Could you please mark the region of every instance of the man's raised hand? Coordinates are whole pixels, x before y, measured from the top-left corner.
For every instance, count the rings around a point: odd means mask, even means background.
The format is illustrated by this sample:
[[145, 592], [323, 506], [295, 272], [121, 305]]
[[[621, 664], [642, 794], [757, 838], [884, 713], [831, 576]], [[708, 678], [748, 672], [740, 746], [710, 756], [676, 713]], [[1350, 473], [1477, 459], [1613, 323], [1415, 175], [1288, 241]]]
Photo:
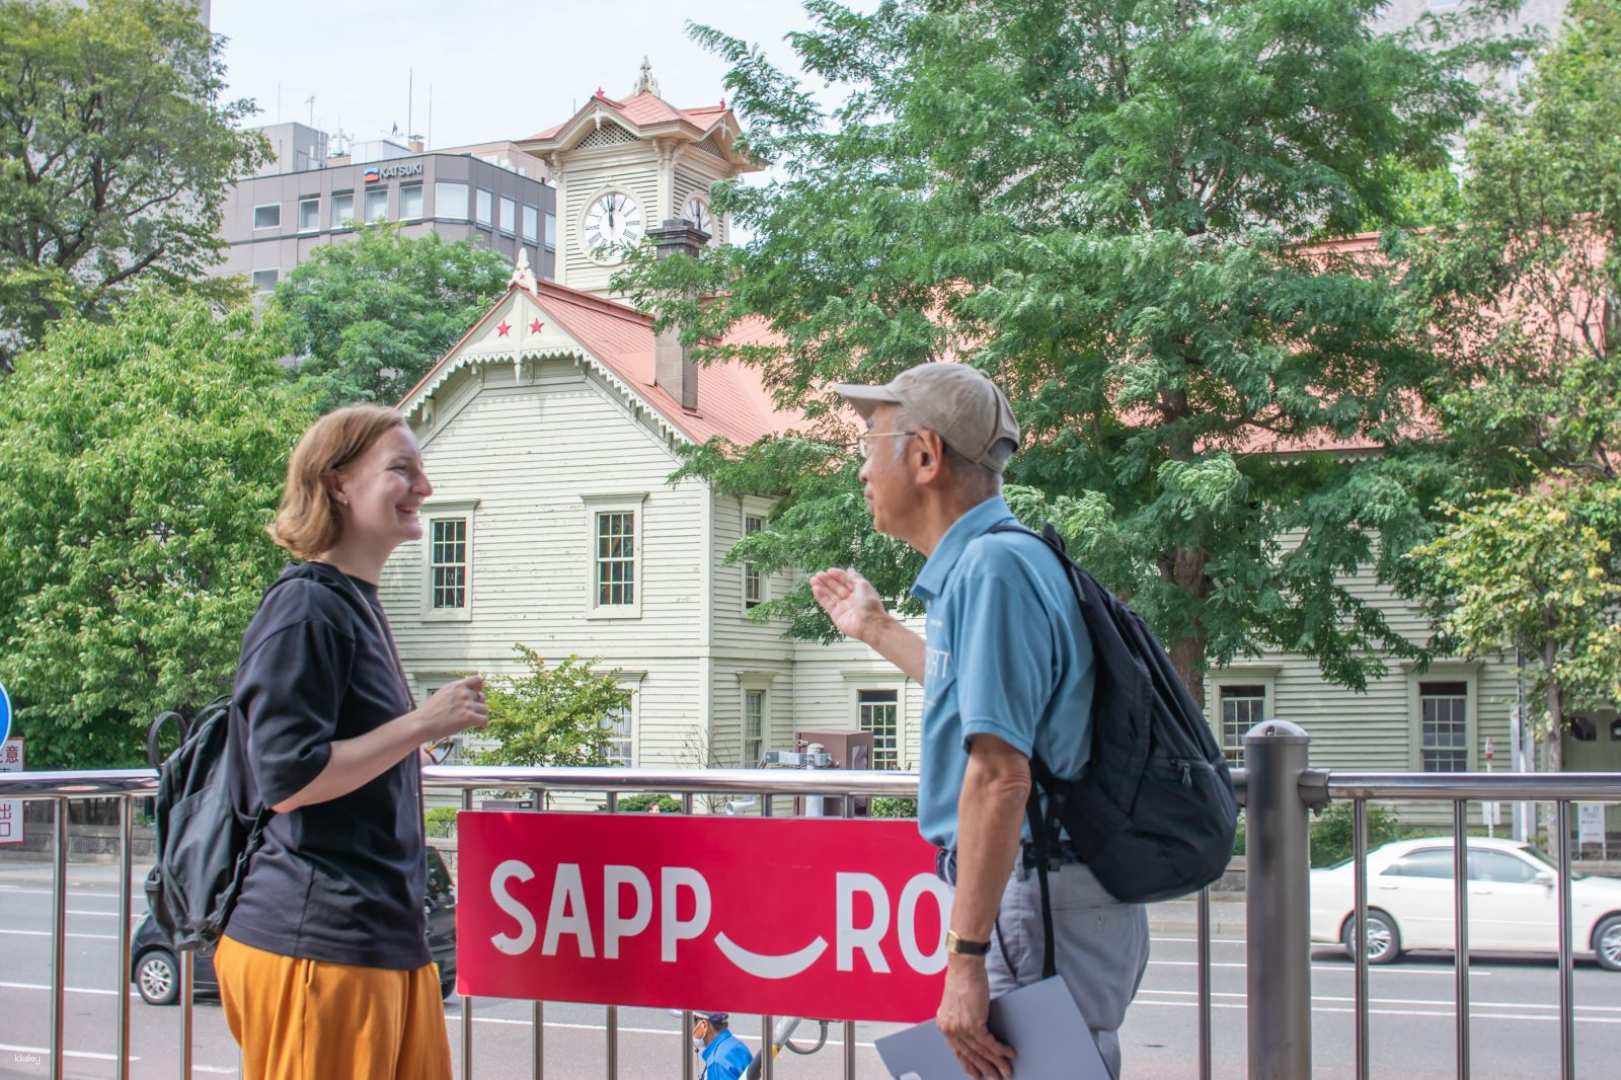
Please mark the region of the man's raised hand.
[[810, 580], [813, 596], [839, 630], [849, 637], [869, 642], [875, 629], [887, 616], [878, 592], [863, 576], [854, 570], [834, 568], [813, 575]]

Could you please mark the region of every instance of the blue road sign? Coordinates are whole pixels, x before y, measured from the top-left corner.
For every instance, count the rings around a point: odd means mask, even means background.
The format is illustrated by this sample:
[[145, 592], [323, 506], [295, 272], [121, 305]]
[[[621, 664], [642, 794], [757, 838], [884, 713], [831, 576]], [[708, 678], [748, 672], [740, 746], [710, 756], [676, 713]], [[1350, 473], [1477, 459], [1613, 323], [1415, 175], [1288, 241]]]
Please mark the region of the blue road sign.
[[12, 709], [10, 700], [3, 683], [0, 683], [0, 745], [10, 736], [9, 735], [12, 718]]

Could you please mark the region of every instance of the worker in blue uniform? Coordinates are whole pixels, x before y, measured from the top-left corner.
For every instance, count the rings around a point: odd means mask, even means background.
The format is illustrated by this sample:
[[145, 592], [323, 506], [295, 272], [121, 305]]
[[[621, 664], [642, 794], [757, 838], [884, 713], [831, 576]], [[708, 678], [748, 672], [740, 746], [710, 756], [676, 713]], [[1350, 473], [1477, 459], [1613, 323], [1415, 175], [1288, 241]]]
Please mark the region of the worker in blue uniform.
[[742, 1080], [754, 1057], [744, 1043], [732, 1033], [729, 1027], [729, 1014], [724, 1012], [697, 1012], [691, 1038], [695, 1052], [699, 1054], [703, 1063], [702, 1080]]

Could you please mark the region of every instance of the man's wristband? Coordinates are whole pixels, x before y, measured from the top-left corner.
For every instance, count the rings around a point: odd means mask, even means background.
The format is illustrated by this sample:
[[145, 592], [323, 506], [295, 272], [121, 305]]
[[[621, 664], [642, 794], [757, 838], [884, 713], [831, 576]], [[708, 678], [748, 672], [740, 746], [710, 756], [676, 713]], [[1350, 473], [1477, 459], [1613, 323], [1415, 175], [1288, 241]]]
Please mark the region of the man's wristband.
[[982, 942], [972, 941], [962, 938], [953, 930], [948, 930], [946, 937], [946, 951], [953, 954], [969, 956], [986, 956], [991, 949], [991, 942], [987, 941]]

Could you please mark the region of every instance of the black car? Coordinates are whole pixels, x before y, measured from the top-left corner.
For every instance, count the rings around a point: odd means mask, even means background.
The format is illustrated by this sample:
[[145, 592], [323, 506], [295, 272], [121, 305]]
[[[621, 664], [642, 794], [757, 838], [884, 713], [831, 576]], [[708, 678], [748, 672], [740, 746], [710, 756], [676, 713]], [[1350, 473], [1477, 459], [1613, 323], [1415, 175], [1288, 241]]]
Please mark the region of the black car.
[[[427, 850], [427, 888], [424, 907], [427, 918], [427, 934], [430, 951], [439, 968], [442, 995], [447, 997], [454, 991], [456, 970], [455, 892], [448, 868], [439, 852], [430, 846]], [[144, 1001], [153, 1005], [169, 1005], [178, 1001], [180, 984], [178, 961], [170, 941], [149, 910], [133, 935], [131, 977]], [[195, 952], [193, 984], [198, 995], [217, 995], [218, 988], [210, 949]]]

